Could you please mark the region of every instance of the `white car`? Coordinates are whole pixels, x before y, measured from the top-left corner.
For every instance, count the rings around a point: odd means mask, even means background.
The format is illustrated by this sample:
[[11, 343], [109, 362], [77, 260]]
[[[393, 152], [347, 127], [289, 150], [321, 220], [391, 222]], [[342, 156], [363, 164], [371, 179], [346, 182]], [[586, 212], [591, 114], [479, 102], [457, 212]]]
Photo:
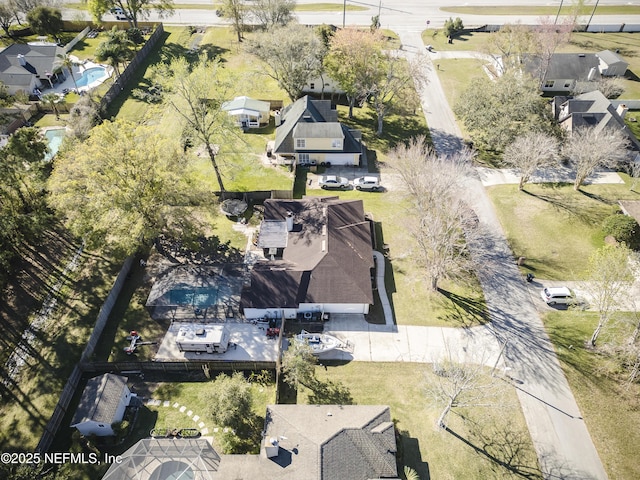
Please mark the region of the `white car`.
[[382, 189], [381, 184], [380, 186], [379, 178], [374, 176], [366, 176], [357, 178], [352, 182], [357, 190], [361, 190], [378, 191]]
[[541, 292], [541, 296], [544, 301], [549, 305], [563, 304], [566, 305], [574, 303], [575, 299], [573, 293], [569, 288], [565, 287], [545, 287]]
[[325, 176], [320, 176], [318, 182], [322, 189], [349, 189], [349, 182], [347, 178], [334, 175], [327, 175]]

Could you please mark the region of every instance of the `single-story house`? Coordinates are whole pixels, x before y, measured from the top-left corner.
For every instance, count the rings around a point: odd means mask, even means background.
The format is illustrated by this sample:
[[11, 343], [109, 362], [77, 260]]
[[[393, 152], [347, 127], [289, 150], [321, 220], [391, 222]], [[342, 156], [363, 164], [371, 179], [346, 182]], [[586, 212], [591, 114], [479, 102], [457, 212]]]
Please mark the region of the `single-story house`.
[[31, 95], [37, 89], [53, 86], [52, 80], [62, 71], [62, 60], [58, 55], [63, 56], [65, 50], [54, 44], [16, 44], [6, 47], [0, 54], [0, 81], [7, 86], [9, 94], [14, 94], [21, 90]]
[[258, 238], [258, 246], [263, 248], [266, 260], [255, 264], [250, 275], [250, 286], [243, 289], [241, 300], [241, 308], [247, 318], [296, 318], [298, 314], [313, 312], [332, 313], [352, 313], [367, 314], [373, 301], [372, 282], [373, 257], [371, 225], [365, 217], [362, 200], [341, 200], [337, 197], [315, 197], [298, 200], [264, 200], [264, 215]]
[[591, 127], [599, 129], [614, 129], [623, 131], [628, 137], [633, 150], [640, 152], [640, 143], [624, 122], [624, 118], [628, 109], [624, 104], [619, 104], [617, 108], [599, 90], [594, 91], [571, 97], [558, 96], [554, 97], [553, 106], [554, 117], [560, 126], [570, 132], [575, 128], [586, 127]]
[[302, 92], [308, 94], [320, 95], [325, 94], [343, 94], [346, 92], [340, 87], [339, 83], [332, 78], [325, 74], [311, 80], [302, 88]]
[[[567, 94], [575, 90], [577, 85], [597, 81], [604, 77], [623, 76], [627, 70], [628, 64], [616, 53], [609, 50], [605, 50], [595, 54], [585, 53], [557, 53], [552, 55], [542, 81], [541, 89], [544, 93], [553, 94]], [[540, 76], [541, 62], [540, 56], [526, 56], [524, 60], [525, 70], [532, 74], [536, 78]]]
[[343, 405], [269, 405], [266, 412], [264, 432], [260, 455], [222, 455], [218, 470], [219, 478], [230, 478], [241, 480], [264, 478], [283, 480], [325, 480], [346, 479], [351, 480], [398, 479], [396, 459], [397, 449], [394, 426], [388, 406]]
[[88, 381], [84, 390], [70, 426], [75, 428], [86, 437], [93, 434], [100, 436], [107, 436], [114, 435], [112, 424], [123, 420], [126, 407], [130, 404], [131, 393], [127, 385], [127, 378], [114, 374], [108, 373], [93, 378]]
[[265, 101], [258, 100], [245, 96], [239, 96], [228, 102], [224, 102], [221, 107], [222, 111], [227, 111], [229, 115], [233, 117], [237, 125], [242, 128], [257, 128], [269, 124], [270, 112], [270, 103]]
[[284, 108], [280, 113], [276, 113], [275, 121], [276, 127], [276, 136], [272, 153], [275, 155], [278, 163], [289, 164], [293, 163], [302, 164], [359, 165], [362, 152], [361, 137], [361, 132], [350, 129], [338, 122], [337, 110], [330, 100], [315, 100], [307, 95]]

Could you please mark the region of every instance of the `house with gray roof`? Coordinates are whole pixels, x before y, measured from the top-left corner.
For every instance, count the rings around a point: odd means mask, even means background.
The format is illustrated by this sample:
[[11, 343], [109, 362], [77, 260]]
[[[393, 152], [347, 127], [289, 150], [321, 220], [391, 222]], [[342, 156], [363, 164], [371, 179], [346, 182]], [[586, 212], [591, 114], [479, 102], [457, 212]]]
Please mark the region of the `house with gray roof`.
[[[609, 50], [605, 50], [595, 54], [587, 53], [559, 53], [553, 54], [545, 71], [541, 72], [544, 67], [539, 56], [527, 56], [524, 62], [525, 70], [537, 78], [542, 78], [541, 89], [543, 93], [561, 95], [575, 91], [578, 84], [584, 89], [584, 84], [594, 83], [605, 77], [624, 76], [629, 64], [618, 54]], [[593, 90], [597, 89], [594, 85]]]
[[222, 110], [227, 112], [230, 116], [234, 118], [235, 123], [240, 127], [244, 129], [249, 128], [258, 128], [268, 124], [270, 116], [270, 103], [265, 101], [258, 100], [245, 96], [239, 96], [228, 102], [224, 102], [221, 107]]
[[75, 427], [80, 433], [86, 436], [94, 434], [98, 436], [106, 436], [115, 435], [111, 425], [122, 420], [126, 409], [131, 398], [131, 394], [127, 384], [127, 378], [108, 373], [90, 379], [85, 387], [70, 427]]
[[628, 108], [622, 103], [615, 107], [612, 102], [597, 90], [572, 97], [554, 96], [553, 107], [554, 117], [560, 126], [569, 132], [577, 128], [613, 129], [622, 131], [628, 136], [631, 148], [640, 153], [640, 143], [623, 121]]
[[281, 200], [269, 199], [264, 202], [264, 214], [258, 238], [258, 246], [263, 249], [265, 260], [255, 263], [250, 275], [250, 286], [243, 290], [241, 298], [241, 308], [247, 318], [296, 318], [299, 313], [314, 312], [367, 314], [373, 301], [371, 276], [374, 265], [370, 222], [365, 218], [362, 200], [341, 200], [337, 197], [310, 197], [299, 200]]
[[271, 405], [267, 407], [263, 440], [260, 455], [222, 455], [218, 470], [219, 478], [232, 478], [238, 480], [265, 478], [281, 480], [325, 480], [346, 479], [350, 480], [397, 479], [396, 447], [395, 430], [388, 406], [342, 405]]
[[0, 81], [7, 87], [10, 94], [14, 94], [19, 91], [23, 91], [30, 95], [37, 88], [53, 87], [53, 81], [62, 70], [61, 59], [58, 55], [64, 55], [64, 49], [54, 44], [13, 44], [4, 49], [0, 54]]
[[361, 132], [350, 129], [338, 122], [337, 110], [330, 100], [314, 100], [309, 96], [305, 96], [284, 108], [281, 112], [276, 114], [276, 136], [272, 152], [275, 156], [277, 162], [282, 164], [343, 165], [359, 166], [362, 151], [361, 138]]

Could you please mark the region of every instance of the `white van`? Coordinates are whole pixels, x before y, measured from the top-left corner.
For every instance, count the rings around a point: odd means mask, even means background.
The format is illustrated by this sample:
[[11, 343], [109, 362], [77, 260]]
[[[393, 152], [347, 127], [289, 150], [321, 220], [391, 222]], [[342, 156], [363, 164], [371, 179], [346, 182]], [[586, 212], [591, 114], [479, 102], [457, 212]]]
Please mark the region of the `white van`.
[[541, 296], [544, 301], [549, 305], [563, 304], [567, 305], [573, 303], [575, 299], [573, 293], [569, 288], [565, 287], [546, 287], [541, 292]]

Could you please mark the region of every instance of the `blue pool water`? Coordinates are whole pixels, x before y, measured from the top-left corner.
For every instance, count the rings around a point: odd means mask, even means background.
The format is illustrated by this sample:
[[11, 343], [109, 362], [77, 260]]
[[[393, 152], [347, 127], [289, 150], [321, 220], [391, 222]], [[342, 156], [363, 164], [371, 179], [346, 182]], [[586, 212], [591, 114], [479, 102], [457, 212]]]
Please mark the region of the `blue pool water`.
[[60, 128], [58, 129], [49, 129], [44, 132], [45, 137], [50, 150], [50, 152], [45, 155], [45, 161], [50, 161], [55, 155], [58, 151], [62, 143], [63, 139], [65, 135], [65, 128]]
[[105, 67], [98, 66], [86, 69], [79, 78], [76, 78], [76, 85], [79, 87], [85, 87], [90, 84], [96, 81], [105, 79], [108, 75], [107, 71]]

